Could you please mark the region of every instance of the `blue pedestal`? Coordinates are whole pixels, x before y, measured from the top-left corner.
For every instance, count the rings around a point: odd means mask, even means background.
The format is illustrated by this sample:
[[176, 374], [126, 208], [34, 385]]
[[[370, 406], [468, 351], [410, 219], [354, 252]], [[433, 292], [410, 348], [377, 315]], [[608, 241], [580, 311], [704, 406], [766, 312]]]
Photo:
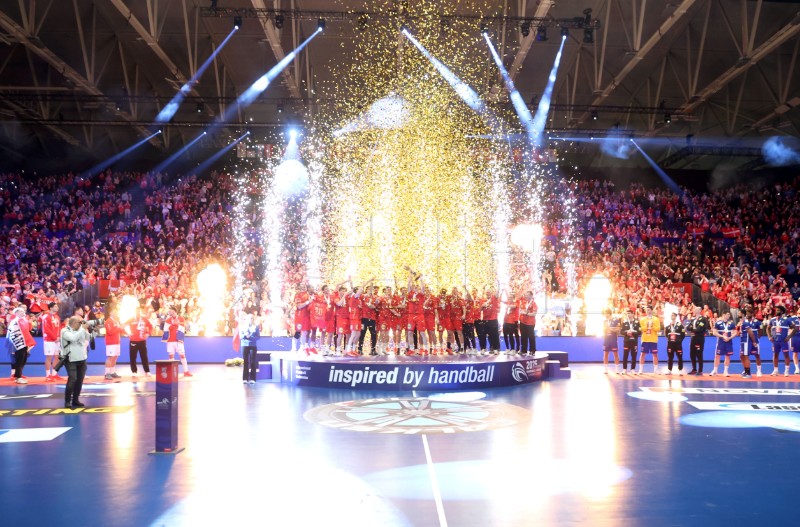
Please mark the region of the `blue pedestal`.
[[177, 454], [184, 449], [178, 447], [178, 414], [179, 392], [179, 373], [178, 369], [179, 361], [173, 360], [156, 361], [156, 385], [155, 410], [156, 414], [155, 441], [155, 450], [150, 454]]

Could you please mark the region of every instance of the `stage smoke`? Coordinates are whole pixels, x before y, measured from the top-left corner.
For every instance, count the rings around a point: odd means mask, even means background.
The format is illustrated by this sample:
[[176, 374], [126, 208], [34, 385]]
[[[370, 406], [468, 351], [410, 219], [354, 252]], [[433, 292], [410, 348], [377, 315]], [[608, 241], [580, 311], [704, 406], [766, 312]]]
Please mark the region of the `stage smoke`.
[[401, 96], [389, 95], [374, 102], [365, 113], [334, 132], [334, 135], [340, 135], [344, 133], [374, 129], [384, 130], [395, 129], [402, 127], [406, 121], [409, 114], [407, 102]]
[[800, 142], [798, 139], [789, 137], [771, 137], [762, 145], [762, 154], [767, 163], [773, 166], [786, 166], [800, 163]]
[[617, 132], [611, 130], [606, 138], [599, 140], [600, 148], [603, 153], [609, 156], [619, 159], [629, 159], [634, 152], [634, 148], [629, 139], [624, 137]]

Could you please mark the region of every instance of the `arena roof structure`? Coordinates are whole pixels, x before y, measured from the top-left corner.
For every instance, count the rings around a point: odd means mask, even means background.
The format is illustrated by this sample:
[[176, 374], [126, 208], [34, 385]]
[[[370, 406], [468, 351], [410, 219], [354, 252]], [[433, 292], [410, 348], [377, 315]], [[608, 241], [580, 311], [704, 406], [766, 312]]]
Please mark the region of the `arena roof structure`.
[[[400, 24], [411, 0], [372, 2], [305, 0], [9, 0], [0, 6], [0, 150], [7, 159], [40, 158], [67, 154], [76, 158], [101, 159], [150, 134], [154, 118], [229, 34], [236, 20], [241, 27], [190, 91], [164, 133], [149, 140], [154, 148], [165, 154], [187, 143], [257, 79], [325, 21], [327, 29], [311, 43], [256, 102], [226, 125], [276, 128], [310, 113], [317, 104], [336, 104], [319, 100], [315, 87], [325, 80], [330, 62], [348, 60], [348, 51], [364, 24]], [[544, 88], [561, 31], [569, 32], [547, 124], [551, 133], [592, 137], [613, 131], [651, 140], [655, 159], [671, 167], [707, 169], [726, 159], [745, 169], [760, 165], [759, 146], [769, 136], [800, 136], [800, 73], [796, 67], [800, 45], [800, 2], [784, 0], [537, 0], [486, 0], [487, 12], [455, 11], [441, 18], [445, 28], [449, 17], [467, 18], [488, 29], [523, 98], [535, 105]], [[508, 98], [488, 51], [483, 53], [487, 73], [477, 91], [492, 95], [490, 103], [506, 105]], [[573, 143], [570, 164], [603, 166], [627, 162], [609, 158], [590, 144]], [[375, 16], [370, 4], [391, 7], [392, 16]]]

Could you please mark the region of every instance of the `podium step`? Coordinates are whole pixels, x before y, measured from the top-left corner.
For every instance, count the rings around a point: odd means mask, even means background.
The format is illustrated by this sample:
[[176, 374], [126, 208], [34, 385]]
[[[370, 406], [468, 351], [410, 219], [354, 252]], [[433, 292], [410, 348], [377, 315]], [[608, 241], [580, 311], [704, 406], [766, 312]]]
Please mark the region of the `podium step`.
[[545, 351], [548, 355], [548, 360], [557, 360], [560, 364], [561, 368], [567, 368], [569, 365], [568, 353], [563, 351]]
[[567, 379], [571, 378], [571, 371], [569, 367], [562, 367], [560, 362], [558, 359], [547, 360], [545, 364], [545, 379]]
[[268, 361], [258, 361], [258, 369], [256, 373], [256, 380], [265, 380], [270, 381], [275, 380], [273, 377], [273, 364]]

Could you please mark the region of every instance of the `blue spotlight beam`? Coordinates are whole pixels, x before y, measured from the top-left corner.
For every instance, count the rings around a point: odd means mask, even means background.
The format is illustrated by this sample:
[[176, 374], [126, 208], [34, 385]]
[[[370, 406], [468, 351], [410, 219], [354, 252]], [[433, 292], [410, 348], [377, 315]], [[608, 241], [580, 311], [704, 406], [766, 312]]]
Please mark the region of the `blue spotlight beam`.
[[681, 197], [683, 197], [684, 193], [682, 189], [670, 178], [662, 168], [658, 166], [652, 158], [645, 153], [643, 149], [639, 146], [635, 140], [631, 139], [629, 140], [648, 162], [667, 186], [671, 190]]
[[204, 136], [207, 135], [205, 131], [199, 135], [161, 163], [149, 172], [156, 173], [163, 172], [166, 168], [174, 162], [184, 153], [195, 144]]
[[405, 27], [402, 32], [419, 50], [433, 65], [442, 76], [453, 88], [457, 94], [470, 108], [481, 116], [493, 129], [500, 129], [504, 128], [500, 120], [486, 105], [477, 93], [469, 86], [460, 79], [446, 66], [432, 55]]
[[190, 79], [185, 83], [172, 99], [161, 111], [155, 119], [156, 123], [162, 123], [169, 122], [175, 114], [185, 98], [191, 91], [194, 85], [209, 66], [217, 55], [232, 37], [239, 27], [235, 27]]
[[529, 109], [504, 66], [502, 60], [496, 50], [488, 35], [484, 33], [484, 38], [488, 45], [494, 60], [501, 74], [512, 104], [519, 119], [527, 134], [529, 142], [534, 143], [534, 138], [533, 117]]
[[80, 176], [83, 178], [92, 177], [110, 166], [144, 144], [157, 135], [161, 133], [160, 129], [143, 139], [121, 152], [101, 162], [85, 172]]
[[548, 82], [538, 105], [533, 121], [534, 146], [541, 147], [542, 143], [542, 133], [545, 129], [547, 116], [548, 115], [553, 91], [562, 54], [564, 45], [566, 40], [566, 36], [562, 36], [561, 43], [548, 79]]
[[233, 148], [246, 137], [251, 133], [246, 131], [243, 135], [211, 156], [191, 171], [194, 174], [200, 174], [207, 170], [210, 166]]
[[230, 106], [218, 122], [227, 122], [240, 108], [249, 106], [260, 94], [264, 92], [272, 81], [290, 64], [303, 48], [307, 46], [318, 34], [322, 32], [322, 28], [319, 28], [295, 49], [288, 54], [265, 74], [257, 80], [237, 99], [236, 104]]

